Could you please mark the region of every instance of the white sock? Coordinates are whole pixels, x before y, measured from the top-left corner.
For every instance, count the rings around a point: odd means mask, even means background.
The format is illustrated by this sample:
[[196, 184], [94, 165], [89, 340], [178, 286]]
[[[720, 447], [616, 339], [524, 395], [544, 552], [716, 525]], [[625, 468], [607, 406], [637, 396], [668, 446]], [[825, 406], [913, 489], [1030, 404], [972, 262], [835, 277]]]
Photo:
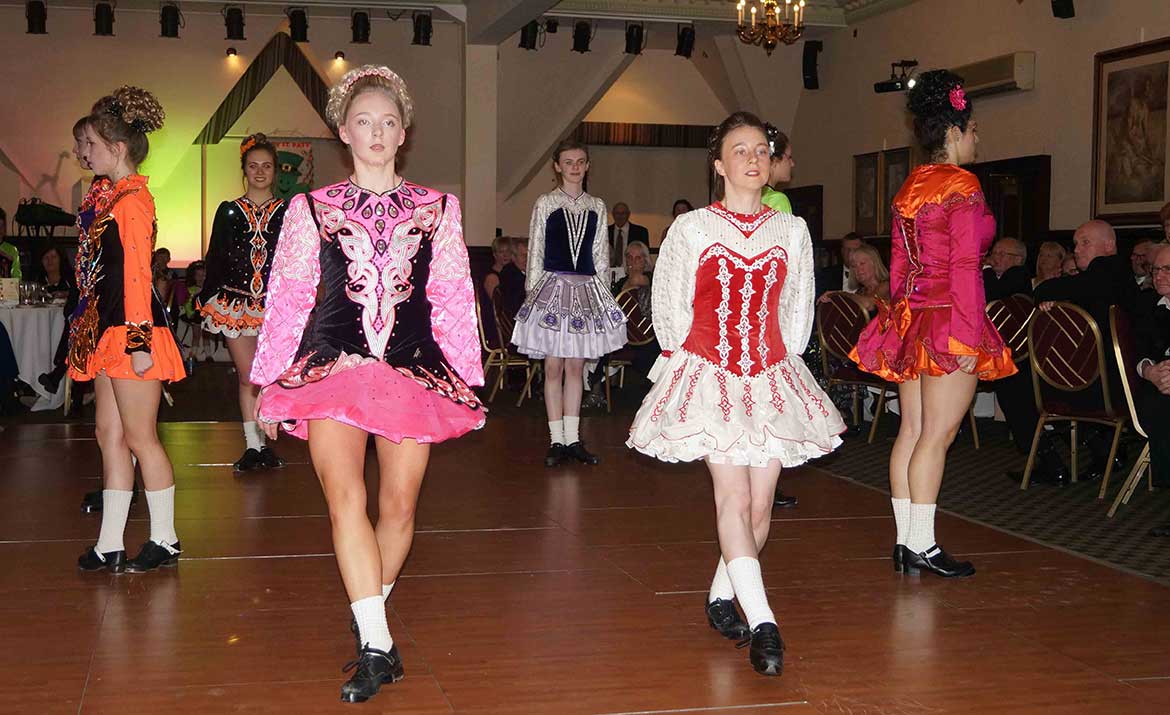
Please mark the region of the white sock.
[[102, 517], [100, 530], [96, 547], [97, 553], [106, 553], [124, 550], [123, 534], [128, 518], [133, 491], [129, 490], [123, 490], [103, 489]]
[[716, 599], [731, 600], [736, 596], [730, 579], [728, 575], [726, 563], [722, 557], [720, 557], [717, 567], [709, 592], [708, 603], [715, 601]]
[[936, 544], [934, 532], [934, 520], [936, 508], [936, 504], [919, 504], [911, 503], [910, 508], [910, 528], [906, 546], [916, 553], [924, 553]]
[[550, 436], [552, 444], [565, 444], [564, 424], [564, 420], [557, 420], [555, 421], [549, 421]]
[[396, 582], [393, 582], [389, 584], [382, 584], [382, 592], [383, 602], [386, 602], [390, 596]]
[[260, 451], [265, 444], [265, 437], [257, 422], [253, 421], [247, 421], [243, 423], [243, 429], [246, 441], [246, 448], [253, 449]]
[[389, 632], [384, 601], [380, 597], [375, 595], [351, 603], [351, 608], [358, 626], [360, 639], [364, 645], [386, 652], [390, 650], [393, 645], [393, 641]]
[[579, 430], [580, 416], [575, 416], [565, 415], [563, 419], [565, 444], [572, 444], [580, 441]]
[[896, 544], [901, 545], [906, 545], [909, 533], [911, 502], [909, 498], [891, 498], [891, 501], [896, 524]]
[[174, 507], [175, 485], [162, 490], [152, 491], [145, 491], [150, 514], [150, 540], [165, 546], [172, 546], [179, 541], [175, 530], [174, 517]]
[[763, 623], [776, 623], [775, 617], [768, 603], [762, 580], [762, 574], [759, 560], [751, 557], [739, 557], [727, 563], [726, 568], [736, 596], [751, 630]]

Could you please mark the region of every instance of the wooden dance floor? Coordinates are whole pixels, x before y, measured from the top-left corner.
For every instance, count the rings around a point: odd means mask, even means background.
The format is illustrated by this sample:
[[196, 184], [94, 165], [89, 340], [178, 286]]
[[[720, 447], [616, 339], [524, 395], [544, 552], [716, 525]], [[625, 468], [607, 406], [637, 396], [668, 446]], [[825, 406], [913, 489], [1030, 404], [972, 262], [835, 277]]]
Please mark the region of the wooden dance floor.
[[[238, 423], [170, 423], [160, 427], [176, 468], [178, 533], [186, 550], [178, 569], [137, 576], [79, 573], [74, 560], [96, 537], [100, 517], [79, 514], [81, 494], [99, 486], [100, 460], [91, 425], [10, 425], [0, 438], [0, 630], [0, 713], [133, 713], [326, 712], [591, 714], [608, 713], [1145, 713], [1170, 712], [1170, 588], [946, 514], [937, 529], [947, 549], [975, 561], [979, 575], [964, 582], [896, 576], [888, 560], [893, 532], [887, 496], [813, 467], [792, 471], [783, 484], [800, 499], [799, 509], [777, 511], [763, 562], [765, 581], [788, 647], [784, 677], [767, 679], [752, 672], [746, 654], [707, 627], [702, 604], [717, 557], [709, 483], [702, 465], [660, 465], [621, 446], [629, 415], [587, 418], [587, 443], [606, 460], [599, 468], [543, 469], [545, 426], [537, 404], [493, 409], [486, 430], [435, 449], [421, 499], [414, 549], [391, 599], [390, 622], [408, 677], [363, 706], [339, 703], [340, 668], [352, 655], [348, 603], [333, 561], [326, 510], [303, 444], [284, 438], [278, 446], [290, 464], [284, 471], [234, 478], [229, 467], [243, 446]], [[132, 556], [149, 532], [144, 498], [133, 508], [126, 542]]]

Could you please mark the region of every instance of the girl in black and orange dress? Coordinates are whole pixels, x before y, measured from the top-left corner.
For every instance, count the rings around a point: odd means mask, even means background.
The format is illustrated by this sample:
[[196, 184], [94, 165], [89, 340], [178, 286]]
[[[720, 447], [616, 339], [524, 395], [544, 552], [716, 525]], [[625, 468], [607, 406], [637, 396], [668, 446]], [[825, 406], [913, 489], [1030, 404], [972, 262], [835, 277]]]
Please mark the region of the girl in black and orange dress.
[[[165, 113], [155, 97], [144, 89], [125, 86], [97, 102], [85, 128], [84, 158], [97, 175], [109, 178], [110, 190], [98, 195], [92, 219], [82, 231], [76, 268], [80, 300], [70, 327], [69, 375], [76, 381], [94, 381], [96, 397], [96, 435], [103, 458], [103, 516], [98, 542], [78, 559], [79, 567], [88, 571], [104, 569], [114, 573], [148, 571], [178, 562], [180, 546], [174, 525], [174, 477], [171, 463], [157, 435], [157, 414], [163, 382], [185, 378], [181, 355], [173, 337], [162, 302], [152, 288], [150, 264], [156, 231], [154, 201], [147, 187], [147, 178], [135, 172], [149, 150], [146, 134], [161, 128]], [[123, 540], [134, 480], [133, 456], [140, 464], [150, 512], [151, 536], [134, 559], [126, 560]]]
[[197, 302], [203, 315], [202, 330], [224, 336], [237, 372], [239, 401], [246, 445], [243, 455], [233, 465], [235, 472], [282, 467], [284, 463], [266, 443], [264, 435], [254, 418], [258, 389], [249, 379], [263, 317], [269, 275], [286, 208], [285, 200], [274, 197], [272, 188], [275, 176], [276, 150], [264, 134], [254, 134], [242, 140], [241, 164], [247, 184], [246, 193], [237, 199], [221, 203], [215, 217], [206, 258], [207, 270], [206, 280]]

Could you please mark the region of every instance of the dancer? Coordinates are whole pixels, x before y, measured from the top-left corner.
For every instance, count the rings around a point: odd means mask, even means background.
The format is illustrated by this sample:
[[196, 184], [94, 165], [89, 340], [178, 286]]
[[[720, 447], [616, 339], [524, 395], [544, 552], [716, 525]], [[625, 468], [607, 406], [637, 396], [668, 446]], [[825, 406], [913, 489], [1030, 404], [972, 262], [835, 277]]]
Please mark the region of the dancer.
[[[664, 462], [706, 460], [713, 482], [718, 536], [721, 554], [705, 608], [710, 625], [726, 637], [750, 645], [749, 660], [756, 671], [770, 676], [782, 673], [784, 644], [764, 590], [758, 556], [768, 538], [775, 487], [782, 467], [792, 467], [835, 450], [846, 426], [801, 359], [812, 330], [814, 290], [812, 243], [804, 220], [763, 206], [760, 195], [767, 179], [770, 155], [763, 122], [750, 113], [737, 112], [725, 119], [710, 137], [708, 160], [716, 175], [716, 204], [677, 217], [660, 251], [653, 286], [653, 315], [662, 354], [650, 374], [654, 384], [634, 419], [627, 445]], [[734, 600], [742, 606], [747, 623], [739, 616]]]
[[[186, 375], [162, 302], [151, 286], [150, 260], [156, 233], [154, 203], [145, 177], [135, 173], [149, 150], [147, 134], [161, 128], [165, 114], [157, 99], [146, 90], [125, 85], [96, 104], [85, 128], [84, 159], [96, 174], [109, 180], [109, 190], [90, 190], [94, 204], [79, 215], [81, 233], [76, 269], [80, 299], [70, 324], [69, 376], [76, 381], [94, 381], [96, 397], [96, 436], [102, 455], [103, 476], [102, 521], [97, 543], [78, 558], [79, 567], [85, 571], [143, 572], [177, 564], [181, 550], [174, 523], [175, 484], [171, 462], [157, 435], [157, 416], [163, 381], [178, 381]], [[133, 559], [126, 560], [123, 539], [134, 485], [134, 457], [140, 465], [150, 513], [150, 538]]]
[[265, 134], [248, 135], [241, 143], [240, 160], [247, 188], [243, 196], [220, 204], [215, 217], [206, 258], [207, 269], [206, 280], [197, 300], [202, 316], [202, 327], [205, 332], [223, 335], [236, 370], [238, 399], [243, 423], [246, 450], [232, 466], [235, 473], [284, 467], [284, 463], [266, 443], [264, 434], [254, 419], [258, 388], [249, 381], [256, 349], [256, 339], [261, 327], [272, 259], [285, 214], [286, 203], [273, 195], [277, 151]]
[[[269, 438], [276, 439], [278, 425], [307, 442], [328, 505], [338, 566], [351, 604], [359, 656], [344, 669], [357, 669], [340, 691], [343, 702], [362, 702], [375, 695], [381, 686], [403, 678], [403, 664], [388, 629], [385, 606], [413, 539], [415, 510], [431, 444], [453, 438], [484, 425], [484, 409], [468, 385], [484, 384], [474, 309], [475, 296], [463, 240], [459, 204], [455, 197], [405, 181], [396, 173], [398, 151], [412, 122], [413, 104], [402, 79], [387, 67], [367, 65], [348, 71], [330, 91], [326, 116], [350, 151], [355, 171], [349, 180], [292, 198], [276, 250], [266, 310], [251, 377], [262, 387], [257, 414]], [[373, 527], [367, 514], [364, 466], [368, 436], [374, 435], [380, 471], [378, 523]]]
[[914, 116], [915, 136], [932, 162], [915, 168], [892, 201], [891, 305], [879, 304], [879, 314], [864, 330], [850, 357], [863, 369], [899, 384], [901, 425], [890, 456], [890, 484], [897, 532], [893, 558], [895, 571], [915, 574], [924, 569], [946, 578], [974, 575], [972, 563], [956, 561], [936, 544], [934, 519], [946, 454], [971, 403], [979, 379], [994, 380], [1017, 372], [1009, 351], [986, 315], [981, 260], [995, 237], [995, 221], [986, 204], [977, 177], [958, 166], [974, 161], [978, 140], [971, 101], [965, 95], [960, 76], [941, 70], [924, 73], [909, 94], [908, 109]]
[[570, 459], [594, 466], [601, 460], [586, 449], [579, 433], [584, 364], [587, 359], [596, 360], [622, 347], [626, 341], [625, 317], [611, 295], [607, 283], [609, 256], [605, 203], [583, 189], [590, 163], [587, 146], [567, 139], [556, 147], [552, 159], [558, 187], [538, 198], [532, 212], [526, 279], [527, 298], [517, 315], [511, 341], [527, 356], [544, 360], [544, 395], [551, 442], [545, 458], [545, 467], [554, 467]]
[[795, 163], [792, 157], [791, 144], [787, 135], [768, 122], [765, 126], [771, 155], [768, 180], [762, 192], [762, 202], [767, 206], [772, 208], [781, 213], [792, 213], [792, 207], [790, 201], [785, 194], [780, 191], [778, 187], [788, 183], [792, 180], [792, 173]]

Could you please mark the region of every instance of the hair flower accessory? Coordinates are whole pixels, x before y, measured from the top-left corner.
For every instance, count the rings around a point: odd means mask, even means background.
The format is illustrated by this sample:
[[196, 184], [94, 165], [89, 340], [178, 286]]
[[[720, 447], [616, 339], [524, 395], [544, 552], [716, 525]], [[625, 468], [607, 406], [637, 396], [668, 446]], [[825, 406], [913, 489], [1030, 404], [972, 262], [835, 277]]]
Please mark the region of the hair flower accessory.
[[256, 146], [257, 141], [255, 135], [248, 137], [243, 144], [240, 149], [241, 156], [245, 156], [250, 150]]
[[961, 85], [956, 85], [949, 91], [949, 101], [952, 107], [957, 111], [962, 111], [968, 108], [968, 103], [964, 90]]

